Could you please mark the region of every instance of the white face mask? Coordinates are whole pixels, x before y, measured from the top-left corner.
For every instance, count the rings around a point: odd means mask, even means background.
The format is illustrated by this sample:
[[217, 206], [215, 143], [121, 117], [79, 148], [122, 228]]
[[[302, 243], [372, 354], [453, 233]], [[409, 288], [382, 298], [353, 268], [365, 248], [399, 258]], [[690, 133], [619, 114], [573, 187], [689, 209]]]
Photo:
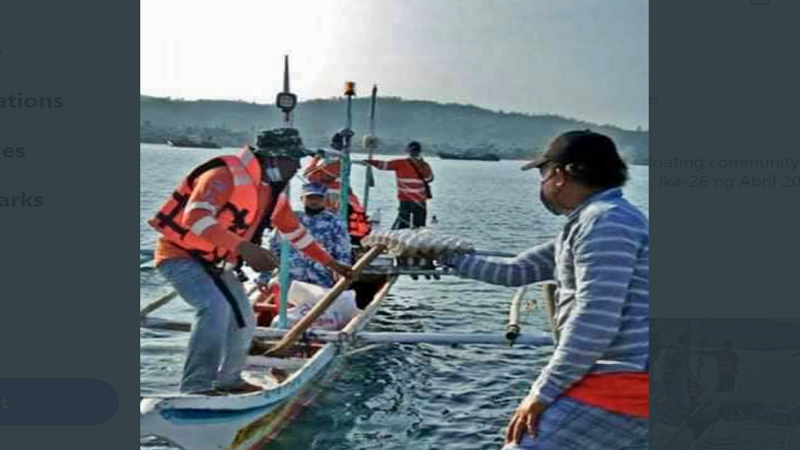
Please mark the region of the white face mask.
[[269, 167], [266, 169], [266, 173], [267, 179], [271, 182], [279, 182], [283, 181], [279, 170], [275, 167]]

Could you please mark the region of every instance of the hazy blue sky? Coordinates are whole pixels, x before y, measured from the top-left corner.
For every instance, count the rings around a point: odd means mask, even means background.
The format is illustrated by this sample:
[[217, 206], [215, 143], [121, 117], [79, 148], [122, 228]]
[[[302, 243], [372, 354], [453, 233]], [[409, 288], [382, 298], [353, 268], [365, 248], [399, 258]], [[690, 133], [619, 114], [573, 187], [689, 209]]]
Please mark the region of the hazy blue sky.
[[473, 104], [492, 109], [533, 113], [555, 113], [601, 123], [611, 123], [630, 128], [641, 126], [648, 129], [649, 59], [648, 0], [369, 0], [178, 1], [142, 0], [141, 5], [141, 92], [145, 94], [189, 98], [240, 99], [270, 104], [281, 85], [282, 55], [290, 53], [293, 81], [292, 89], [302, 100], [340, 96], [344, 80], [356, 80], [361, 95], [366, 95], [373, 82], [379, 84], [381, 95]]

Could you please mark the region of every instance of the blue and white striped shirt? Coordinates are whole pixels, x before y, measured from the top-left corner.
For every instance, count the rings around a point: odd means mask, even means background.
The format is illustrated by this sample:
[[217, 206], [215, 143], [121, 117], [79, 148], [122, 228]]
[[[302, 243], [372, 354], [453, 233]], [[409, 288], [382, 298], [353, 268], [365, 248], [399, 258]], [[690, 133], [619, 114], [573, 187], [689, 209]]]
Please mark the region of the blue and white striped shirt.
[[642, 372], [647, 371], [649, 338], [649, 220], [624, 198], [620, 189], [614, 188], [594, 194], [569, 214], [563, 230], [553, 242], [532, 248], [511, 259], [463, 255], [450, 258], [447, 262], [461, 276], [499, 285], [518, 286], [554, 279], [558, 287], [555, 316], [558, 341], [552, 357], [533, 384], [530, 394], [543, 403], [549, 404], [589, 373]]

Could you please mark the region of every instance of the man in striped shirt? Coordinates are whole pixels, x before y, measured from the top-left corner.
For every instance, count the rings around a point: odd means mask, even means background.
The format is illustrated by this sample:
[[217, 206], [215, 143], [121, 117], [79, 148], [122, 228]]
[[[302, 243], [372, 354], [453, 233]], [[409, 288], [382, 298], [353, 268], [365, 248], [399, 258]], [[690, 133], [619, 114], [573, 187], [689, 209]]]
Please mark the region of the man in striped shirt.
[[397, 190], [397, 195], [399, 202], [398, 216], [392, 228], [399, 229], [425, 227], [427, 217], [427, 200], [432, 198], [429, 184], [433, 182], [434, 176], [431, 168], [421, 155], [422, 151], [421, 145], [414, 140], [405, 148], [410, 157], [388, 161], [369, 159], [364, 162], [380, 170], [388, 170], [396, 172]]
[[463, 255], [446, 258], [445, 262], [461, 276], [504, 286], [518, 286], [554, 279], [558, 287], [554, 321], [558, 338], [552, 357], [538, 376], [509, 423], [506, 438], [506, 448], [578, 450], [645, 448], [648, 444], [649, 378], [647, 373], [649, 353], [649, 220], [623, 197], [621, 189], [627, 178], [627, 169], [611, 139], [588, 130], [568, 132], [557, 137], [537, 160], [523, 166], [523, 170], [538, 168], [542, 178], [539, 192], [541, 203], [553, 214], [566, 216], [567, 221], [555, 241], [534, 247], [511, 259]]

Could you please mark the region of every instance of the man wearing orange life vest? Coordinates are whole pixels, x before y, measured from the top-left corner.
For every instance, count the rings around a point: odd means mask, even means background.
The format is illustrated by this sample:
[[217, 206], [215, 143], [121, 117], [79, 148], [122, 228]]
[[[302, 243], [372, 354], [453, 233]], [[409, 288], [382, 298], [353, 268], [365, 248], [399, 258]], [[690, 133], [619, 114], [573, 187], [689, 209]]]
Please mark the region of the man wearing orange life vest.
[[161, 235], [155, 250], [155, 263], [159, 271], [196, 312], [180, 386], [181, 393], [208, 395], [251, 392], [261, 389], [244, 381], [241, 376], [254, 329], [253, 313], [243, 287], [232, 270], [242, 261], [258, 271], [269, 271], [277, 266], [276, 258], [259, 244], [264, 229], [275, 227], [298, 250], [343, 276], [350, 277], [352, 273], [350, 268], [337, 262], [318, 245], [296, 218], [283, 191], [299, 168], [299, 160], [307, 153], [296, 130], [287, 128], [261, 132], [256, 141], [256, 148], [246, 146], [238, 156], [223, 156], [212, 159], [194, 169], [181, 183], [150, 223]]
[[[309, 182], [315, 182], [321, 184], [327, 188], [326, 201], [326, 209], [338, 215], [340, 209], [341, 189], [340, 177], [341, 173], [341, 164], [339, 159], [326, 160], [324, 152], [320, 152], [313, 157], [309, 165], [304, 171], [304, 175]], [[371, 227], [365, 210], [351, 188], [348, 197], [349, 208], [348, 227], [349, 234], [357, 241], [370, 233]], [[349, 130], [343, 130], [343, 132], [338, 132], [331, 138], [331, 147], [335, 150], [340, 151], [344, 149], [344, 137], [343, 133]]]
[[417, 228], [426, 226], [427, 206], [427, 200], [432, 198], [429, 184], [433, 182], [434, 176], [431, 167], [421, 158], [422, 148], [418, 142], [412, 140], [405, 149], [410, 157], [388, 161], [383, 161], [371, 159], [364, 162], [380, 170], [390, 170], [396, 172], [397, 190], [397, 195], [399, 202], [398, 218], [393, 225], [392, 229]]
[[730, 392], [734, 391], [735, 385], [735, 379], [738, 372], [738, 367], [739, 359], [737, 354], [732, 348], [732, 342], [729, 340], [724, 340], [724, 349], [713, 351], [708, 351], [696, 352], [708, 356], [717, 358], [718, 378], [718, 383], [715, 392]]

